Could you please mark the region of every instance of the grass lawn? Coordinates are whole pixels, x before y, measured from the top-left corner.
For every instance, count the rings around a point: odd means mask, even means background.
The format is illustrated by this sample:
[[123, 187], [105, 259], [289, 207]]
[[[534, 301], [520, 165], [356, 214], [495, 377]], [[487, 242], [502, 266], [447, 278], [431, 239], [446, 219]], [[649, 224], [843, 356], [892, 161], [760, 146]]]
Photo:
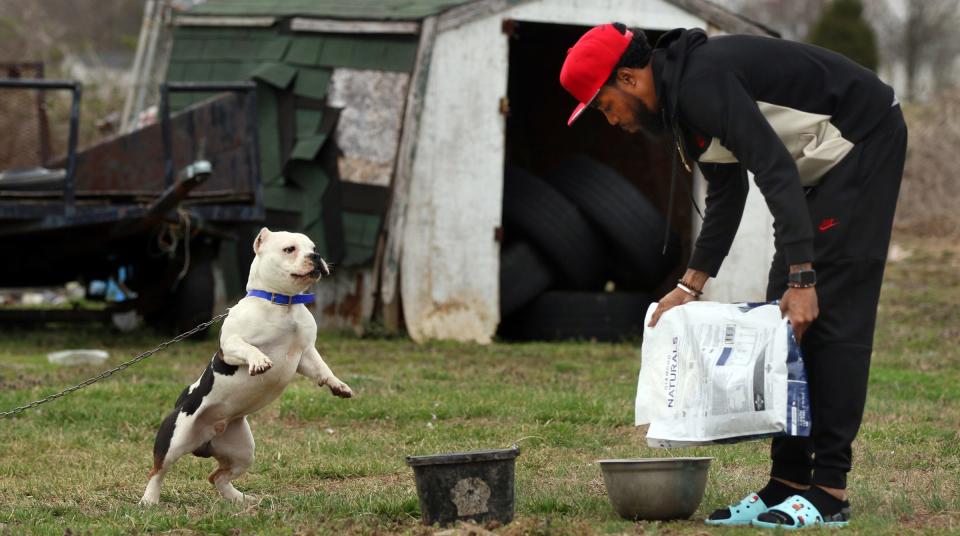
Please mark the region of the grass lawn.
[[[340, 400], [300, 378], [279, 399], [250, 420], [257, 443], [257, 461], [236, 487], [261, 498], [260, 505], [245, 508], [222, 503], [206, 479], [216, 462], [185, 456], [166, 478], [159, 508], [137, 507], [151, 463], [154, 433], [182, 387], [194, 381], [216, 348], [215, 340], [182, 343], [112, 378], [11, 420], [0, 421], [0, 534], [124, 534], [144, 532], [246, 534], [339, 534], [430, 533], [421, 527], [412, 471], [404, 464], [404, 455], [521, 445], [517, 463], [516, 522], [495, 532], [503, 534], [723, 534], [763, 532], [756, 530], [708, 530], [701, 522], [709, 512], [766, 482], [768, 442], [667, 452], [645, 448], [644, 431], [631, 426], [639, 355], [637, 344], [496, 344], [487, 346], [325, 336], [317, 344], [329, 364], [358, 394], [353, 400]], [[900, 237], [899, 243], [913, 254], [889, 266], [880, 312], [865, 423], [855, 447], [855, 470], [850, 481], [855, 519], [848, 534], [960, 533], [960, 244]], [[118, 335], [105, 328], [63, 326], [47, 330], [2, 329], [0, 336], [0, 411], [36, 399], [97, 374], [98, 368], [60, 368], [46, 363], [46, 352], [71, 347], [108, 348], [113, 366], [164, 340], [160, 335]], [[673, 455], [714, 456], [705, 497], [693, 520], [667, 523], [630, 523], [618, 519], [607, 500], [596, 459]]]

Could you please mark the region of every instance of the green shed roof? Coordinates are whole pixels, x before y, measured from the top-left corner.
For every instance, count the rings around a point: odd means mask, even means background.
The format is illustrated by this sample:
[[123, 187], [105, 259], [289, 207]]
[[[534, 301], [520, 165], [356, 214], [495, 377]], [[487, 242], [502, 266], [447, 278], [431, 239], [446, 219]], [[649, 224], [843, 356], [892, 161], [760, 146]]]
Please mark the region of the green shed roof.
[[416, 20], [437, 14], [449, 8], [468, 3], [473, 0], [278, 0], [209, 0], [189, 10], [190, 15], [236, 16], [301, 16], [358, 20]]

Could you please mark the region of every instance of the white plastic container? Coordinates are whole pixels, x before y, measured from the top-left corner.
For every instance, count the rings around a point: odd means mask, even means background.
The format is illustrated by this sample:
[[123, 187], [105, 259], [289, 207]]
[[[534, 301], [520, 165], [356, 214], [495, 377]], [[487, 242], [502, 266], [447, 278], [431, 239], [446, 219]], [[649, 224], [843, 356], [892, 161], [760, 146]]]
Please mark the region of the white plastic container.
[[94, 365], [99, 365], [105, 362], [109, 356], [108, 352], [103, 350], [91, 349], [72, 349], [49, 353], [48, 360], [50, 363], [67, 366]]

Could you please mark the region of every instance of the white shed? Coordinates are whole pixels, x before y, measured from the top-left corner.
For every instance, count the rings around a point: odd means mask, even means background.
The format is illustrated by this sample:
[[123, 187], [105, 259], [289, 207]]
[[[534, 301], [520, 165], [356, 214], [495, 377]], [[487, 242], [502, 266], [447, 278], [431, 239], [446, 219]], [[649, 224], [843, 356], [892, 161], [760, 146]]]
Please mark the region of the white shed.
[[[382, 267], [380, 292], [386, 320], [397, 317], [389, 311], [400, 302], [406, 328], [414, 340], [441, 339], [490, 342], [500, 320], [498, 296], [499, 247], [504, 167], [509, 158], [519, 158], [516, 137], [536, 136], [538, 167], [556, 163], [563, 152], [603, 142], [608, 156], [621, 169], [632, 166], [636, 171], [630, 175], [655, 202], [666, 199], [665, 148], [661, 154], [645, 140], [633, 143], [646, 146], [634, 161], [627, 136], [607, 127], [598, 116], [566, 132], [565, 119], [575, 102], [563, 93], [556, 79], [566, 50], [582, 32], [594, 25], [615, 21], [648, 30], [653, 41], [661, 32], [678, 27], [702, 27], [713, 33], [770, 34], [766, 29], [704, 0], [538, 0], [522, 2], [478, 0], [424, 19], [421, 27], [419, 64], [414, 72], [401, 149], [387, 231], [387, 248]], [[717, 281], [710, 285], [707, 298], [726, 301], [763, 299], [768, 259], [773, 254], [772, 220], [762, 198], [754, 190], [750, 197], [740, 233]], [[698, 230], [687, 195], [680, 191], [676, 214], [691, 221], [673, 225], [690, 235]], [[522, 134], [511, 122], [520, 118], [535, 125]], [[705, 189], [702, 178], [694, 177], [694, 193], [702, 200]], [[530, 94], [532, 82], [545, 89]], [[521, 94], [523, 103], [506, 97]]]

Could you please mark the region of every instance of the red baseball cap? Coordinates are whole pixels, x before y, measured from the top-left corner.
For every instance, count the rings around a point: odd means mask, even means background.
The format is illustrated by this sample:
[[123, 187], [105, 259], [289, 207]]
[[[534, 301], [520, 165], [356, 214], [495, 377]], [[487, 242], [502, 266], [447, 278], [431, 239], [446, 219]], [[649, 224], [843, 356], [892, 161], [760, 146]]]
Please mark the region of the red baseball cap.
[[605, 24], [591, 29], [584, 34], [573, 47], [569, 48], [560, 75], [560, 83], [567, 91], [580, 102], [568, 119], [568, 125], [571, 125], [594, 99], [611, 74], [631, 41], [633, 34], [629, 29], [623, 35], [611, 24]]

